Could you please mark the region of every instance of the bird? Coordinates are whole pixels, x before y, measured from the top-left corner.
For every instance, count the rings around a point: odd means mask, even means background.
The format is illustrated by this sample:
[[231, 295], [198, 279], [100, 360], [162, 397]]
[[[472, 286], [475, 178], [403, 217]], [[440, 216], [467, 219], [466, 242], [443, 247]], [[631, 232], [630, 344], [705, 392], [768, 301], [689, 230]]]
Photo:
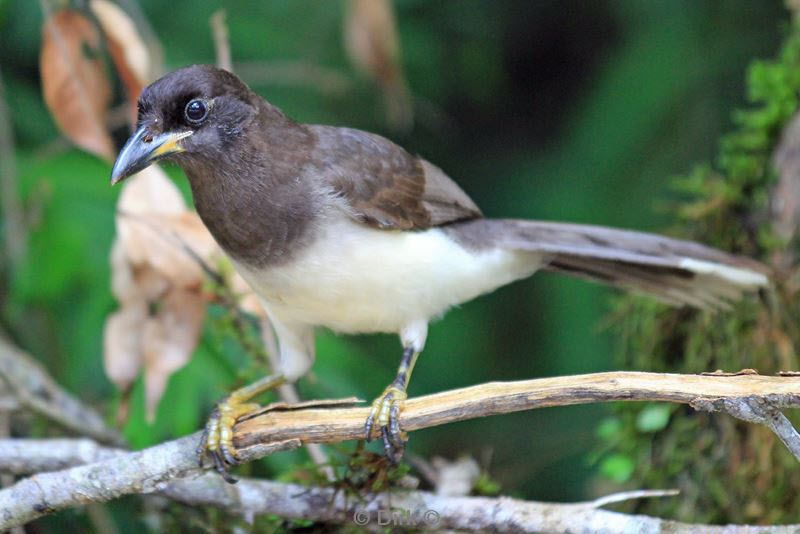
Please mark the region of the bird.
[[260, 300], [277, 336], [280, 357], [274, 373], [230, 394], [216, 406], [205, 427], [198, 453], [210, 455], [217, 470], [229, 481], [228, 468], [239, 463], [231, 432], [236, 419], [258, 408], [251, 398], [283, 382], [294, 382], [310, 370], [315, 357], [314, 332], [320, 325], [341, 333], [395, 333], [401, 338], [402, 354], [396, 376], [372, 404], [363, 428], [365, 439], [382, 438], [386, 455], [395, 462], [401, 457], [408, 438], [399, 422], [411, 373], [425, 344], [429, 324], [452, 307], [541, 270], [555, 271], [649, 294], [670, 304], [718, 309], [769, 284], [768, 269], [756, 260], [737, 256], [696, 243], [637, 231], [562, 222], [486, 218], [468, 195], [439, 167], [378, 135], [351, 128], [298, 123], [257, 94], [231, 72], [207, 65], [191, 65], [166, 74], [140, 92], [136, 130], [120, 151], [111, 171], [112, 185], [160, 160], [169, 158], [182, 168], [188, 179], [196, 210], [209, 231]]

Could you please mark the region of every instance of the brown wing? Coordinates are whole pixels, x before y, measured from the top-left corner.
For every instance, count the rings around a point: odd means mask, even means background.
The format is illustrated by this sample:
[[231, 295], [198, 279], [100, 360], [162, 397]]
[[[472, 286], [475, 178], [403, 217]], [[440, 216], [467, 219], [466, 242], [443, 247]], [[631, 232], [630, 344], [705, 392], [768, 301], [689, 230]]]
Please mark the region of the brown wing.
[[348, 202], [355, 218], [367, 224], [384, 229], [419, 230], [455, 221], [481, 217], [481, 212], [471, 199], [440, 169], [380, 136], [353, 129], [314, 125], [310, 127], [317, 137], [316, 155], [322, 167], [321, 174], [327, 185]]

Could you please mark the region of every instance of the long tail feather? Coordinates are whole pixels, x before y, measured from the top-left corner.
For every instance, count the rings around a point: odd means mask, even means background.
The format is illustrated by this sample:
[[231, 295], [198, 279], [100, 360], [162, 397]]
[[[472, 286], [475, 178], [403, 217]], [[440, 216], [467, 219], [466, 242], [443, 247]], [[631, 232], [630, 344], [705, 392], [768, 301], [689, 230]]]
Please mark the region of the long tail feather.
[[753, 291], [768, 284], [768, 268], [755, 260], [730, 254], [696, 243], [650, 234], [597, 226], [536, 221], [476, 219], [443, 227], [449, 235], [464, 245], [476, 249], [499, 247], [541, 253], [545, 256], [544, 269], [560, 272], [646, 293], [672, 304], [686, 304], [702, 308], [727, 308], [730, 302], [739, 299], [744, 292]]

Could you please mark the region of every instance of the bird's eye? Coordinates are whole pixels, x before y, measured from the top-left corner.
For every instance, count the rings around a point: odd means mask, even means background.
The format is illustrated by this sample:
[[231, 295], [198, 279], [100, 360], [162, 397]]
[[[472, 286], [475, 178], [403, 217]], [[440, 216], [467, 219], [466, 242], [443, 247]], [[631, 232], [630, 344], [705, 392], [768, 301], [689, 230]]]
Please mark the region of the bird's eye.
[[199, 123], [206, 118], [208, 111], [206, 104], [202, 100], [196, 99], [190, 101], [185, 108], [185, 116], [190, 123]]

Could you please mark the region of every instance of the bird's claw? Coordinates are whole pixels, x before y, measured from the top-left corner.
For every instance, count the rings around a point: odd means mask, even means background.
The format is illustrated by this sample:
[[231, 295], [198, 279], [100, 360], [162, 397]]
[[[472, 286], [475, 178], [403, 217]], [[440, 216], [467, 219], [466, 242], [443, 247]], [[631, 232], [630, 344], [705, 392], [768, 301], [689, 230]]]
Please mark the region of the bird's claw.
[[203, 459], [206, 453], [210, 456], [216, 469], [225, 480], [230, 483], [237, 483], [236, 479], [228, 473], [228, 468], [236, 465], [240, 462], [233, 441], [233, 428], [238, 418], [259, 409], [259, 404], [239, 402], [230, 396], [217, 404], [209, 417], [202, 435], [200, 444], [197, 449], [200, 465], [203, 466]]
[[373, 401], [370, 414], [365, 423], [365, 437], [368, 442], [372, 439], [374, 430], [380, 429], [380, 434], [383, 439], [385, 452], [388, 458], [395, 463], [401, 460], [408, 437], [406, 433], [400, 428], [399, 416], [407, 396], [405, 388], [398, 384], [390, 384], [380, 396]]

